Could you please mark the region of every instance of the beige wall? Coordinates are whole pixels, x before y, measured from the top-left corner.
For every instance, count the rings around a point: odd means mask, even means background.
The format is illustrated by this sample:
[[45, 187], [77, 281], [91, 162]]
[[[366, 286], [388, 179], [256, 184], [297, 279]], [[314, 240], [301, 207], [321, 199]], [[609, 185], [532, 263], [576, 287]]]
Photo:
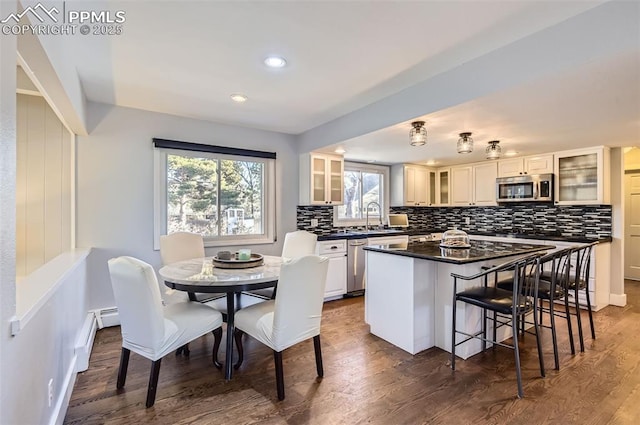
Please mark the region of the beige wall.
[[624, 164], [625, 170], [640, 169], [640, 148], [634, 147], [624, 153]]
[[16, 203], [16, 276], [25, 276], [55, 257], [71, 248], [71, 146], [72, 136], [62, 124], [43, 97], [18, 94], [17, 99], [17, 150]]

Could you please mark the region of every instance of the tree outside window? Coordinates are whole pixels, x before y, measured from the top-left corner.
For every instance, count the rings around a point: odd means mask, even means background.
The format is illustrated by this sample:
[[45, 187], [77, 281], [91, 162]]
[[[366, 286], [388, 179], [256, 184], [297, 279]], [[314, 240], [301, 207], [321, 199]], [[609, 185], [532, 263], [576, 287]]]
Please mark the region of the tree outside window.
[[[345, 165], [344, 180], [344, 205], [337, 207], [338, 215], [338, 220], [361, 220], [365, 219], [367, 213], [365, 209], [369, 208], [369, 218], [380, 219], [381, 213], [380, 207], [384, 209], [382, 191], [384, 176], [381, 172], [369, 171], [365, 171], [354, 169], [349, 169]], [[379, 205], [371, 204], [373, 202]]]
[[166, 188], [167, 192], [167, 232], [187, 231], [201, 234], [206, 237], [216, 237], [234, 235], [259, 235], [264, 233], [264, 188], [265, 166], [264, 162], [167, 154]]

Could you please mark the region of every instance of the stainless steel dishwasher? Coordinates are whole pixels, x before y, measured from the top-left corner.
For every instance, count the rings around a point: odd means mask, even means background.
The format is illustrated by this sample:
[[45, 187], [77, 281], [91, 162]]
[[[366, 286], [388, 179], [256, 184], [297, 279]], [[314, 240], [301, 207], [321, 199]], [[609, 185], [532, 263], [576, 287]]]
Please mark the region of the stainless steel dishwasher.
[[363, 248], [367, 245], [367, 239], [353, 239], [348, 240], [347, 259], [347, 292], [345, 296], [357, 296], [365, 294], [364, 293], [365, 253]]

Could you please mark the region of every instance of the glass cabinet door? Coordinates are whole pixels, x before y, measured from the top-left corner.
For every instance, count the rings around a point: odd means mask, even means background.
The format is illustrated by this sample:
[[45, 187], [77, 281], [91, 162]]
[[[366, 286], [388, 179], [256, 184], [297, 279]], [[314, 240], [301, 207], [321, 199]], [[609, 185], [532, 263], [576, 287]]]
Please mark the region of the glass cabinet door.
[[558, 171], [557, 175], [558, 195], [557, 202], [569, 202], [592, 201], [598, 200], [598, 156], [596, 152], [582, 155], [562, 157], [558, 158]]
[[449, 170], [442, 170], [438, 172], [438, 190], [439, 196], [438, 205], [449, 205]]
[[322, 157], [316, 157], [318, 156], [312, 158], [312, 203], [325, 203], [326, 199], [326, 159]]
[[343, 195], [344, 191], [343, 182], [343, 172], [344, 174], [343, 161], [340, 159], [329, 159], [329, 164], [330, 180], [329, 184], [330, 192], [329, 202], [330, 200], [332, 204], [343, 204]]
[[437, 204], [436, 189], [436, 172], [434, 171], [430, 171], [429, 174], [429, 205], [435, 205]]

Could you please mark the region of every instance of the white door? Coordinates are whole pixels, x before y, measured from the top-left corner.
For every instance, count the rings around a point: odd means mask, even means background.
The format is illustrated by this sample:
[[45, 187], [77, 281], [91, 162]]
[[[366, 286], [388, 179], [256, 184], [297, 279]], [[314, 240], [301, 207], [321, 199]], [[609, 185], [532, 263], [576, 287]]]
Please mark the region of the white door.
[[625, 174], [625, 238], [625, 278], [628, 279], [640, 280], [640, 172], [635, 172]]
[[496, 196], [497, 163], [493, 162], [490, 163], [481, 165], [477, 165], [473, 167], [473, 178], [474, 186], [473, 205], [497, 205]]
[[414, 206], [417, 204], [416, 195], [416, 169], [412, 167], [406, 167], [404, 176], [405, 180], [405, 200], [404, 204]]
[[472, 204], [472, 167], [468, 166], [463, 167], [451, 168], [451, 204], [455, 206], [466, 206]]
[[520, 158], [513, 159], [501, 160], [498, 163], [498, 177], [509, 177], [518, 176], [523, 174], [523, 160]]
[[554, 165], [553, 160], [553, 155], [543, 155], [529, 158], [525, 158], [524, 163], [524, 170], [525, 174], [536, 174], [553, 173], [553, 169]]
[[347, 283], [347, 259], [346, 254], [331, 254], [326, 256], [329, 257], [329, 263], [326, 280], [325, 293], [325, 298], [338, 296], [346, 293]]
[[428, 205], [428, 198], [427, 194], [428, 186], [427, 179], [428, 181], [428, 172], [426, 169], [418, 168], [415, 174], [415, 198], [417, 203], [421, 205]]

